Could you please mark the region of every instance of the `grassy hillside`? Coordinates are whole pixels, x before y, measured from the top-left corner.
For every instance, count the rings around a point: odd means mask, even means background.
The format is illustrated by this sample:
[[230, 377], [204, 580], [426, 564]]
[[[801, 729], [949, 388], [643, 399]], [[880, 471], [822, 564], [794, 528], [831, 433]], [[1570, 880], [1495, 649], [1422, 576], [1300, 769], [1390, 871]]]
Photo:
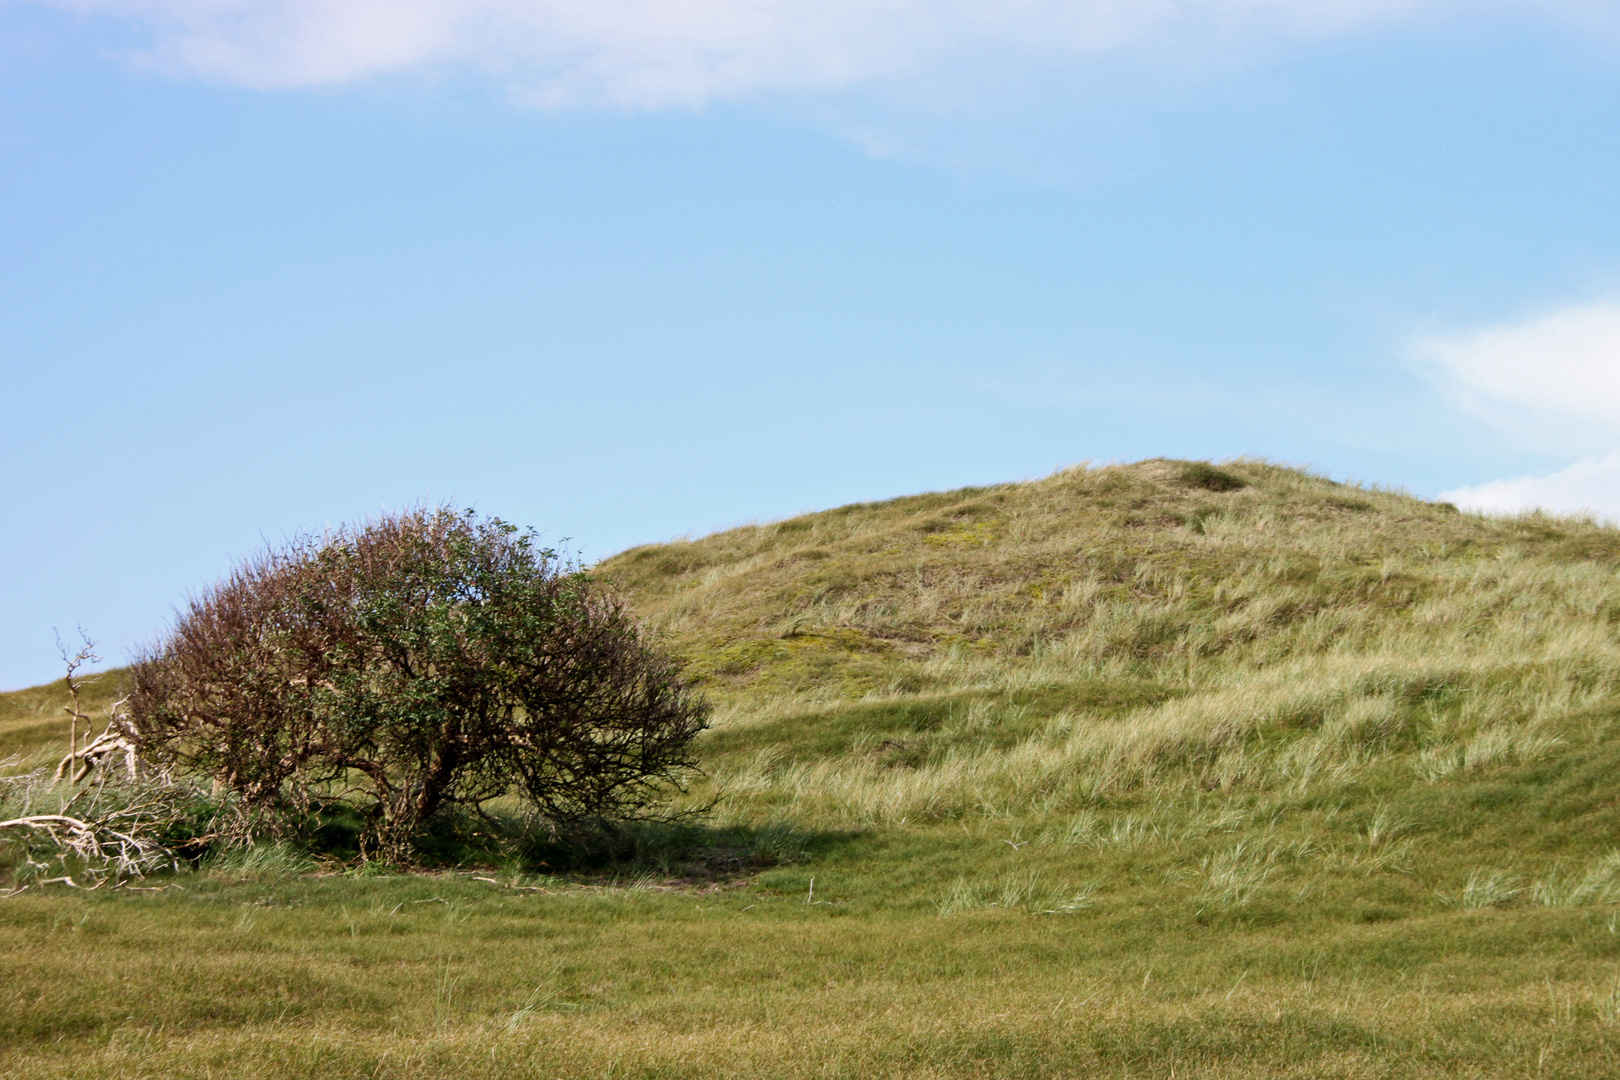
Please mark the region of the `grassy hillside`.
[[[35, 758], [65, 751], [70, 732], [70, 717], [65, 707], [71, 700], [65, 680], [34, 688], [0, 694], [0, 761], [13, 757]], [[81, 682], [80, 709], [99, 721], [108, 706], [116, 699], [121, 671], [113, 671], [101, 676], [83, 678]], [[78, 731], [82, 738], [85, 725], [79, 724]]]
[[1583, 522], [1542, 518], [1484, 519], [1394, 493], [1355, 489], [1259, 462], [1214, 466], [1159, 461], [1058, 474], [1048, 480], [854, 506], [688, 542], [633, 549], [602, 565], [704, 677], [722, 706], [707, 758], [725, 804], [752, 815], [767, 807], [828, 826], [1010, 817], [1029, 827], [1051, 815], [1171, 796], [1222, 802], [1339, 789], [1395, 766], [1391, 782], [1402, 791], [1564, 753], [1607, 727], [1584, 718], [1614, 699], [1620, 602], [1620, 533]]
[[[601, 565], [701, 676], [719, 706], [689, 805], [713, 804], [708, 828], [649, 838], [642, 861], [612, 882], [517, 865], [410, 878], [311, 877], [291, 856], [264, 854], [180, 877], [164, 892], [71, 896], [36, 891], [0, 900], [0, 1075], [513, 1076], [1611, 1076], [1620, 1044], [1620, 533], [1585, 522], [1539, 517], [1487, 519], [1266, 464], [1154, 462], [1060, 473], [1043, 481], [897, 499], [625, 552]], [[0, 749], [45, 737], [50, 694], [0, 698]]]

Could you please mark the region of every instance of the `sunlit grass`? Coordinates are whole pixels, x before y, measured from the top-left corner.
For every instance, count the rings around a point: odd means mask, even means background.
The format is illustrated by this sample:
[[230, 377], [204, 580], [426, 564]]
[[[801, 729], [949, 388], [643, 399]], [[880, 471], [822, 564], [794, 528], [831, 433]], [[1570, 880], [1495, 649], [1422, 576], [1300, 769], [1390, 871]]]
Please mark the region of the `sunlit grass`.
[[[626, 834], [616, 852], [588, 864], [519, 853], [426, 874], [365, 877], [284, 847], [216, 854], [188, 873], [91, 894], [33, 889], [0, 901], [0, 1075], [167, 1076], [1598, 1076], [1613, 1075], [1620, 996], [1620, 534], [1577, 519], [1490, 519], [1251, 461], [1210, 468], [1151, 462], [1065, 472], [1037, 483], [919, 496], [633, 550], [603, 565], [705, 680], [718, 705], [700, 778], [677, 805], [712, 807], [703, 824]], [[0, 698], [0, 748], [45, 759], [66, 728], [47, 689]]]

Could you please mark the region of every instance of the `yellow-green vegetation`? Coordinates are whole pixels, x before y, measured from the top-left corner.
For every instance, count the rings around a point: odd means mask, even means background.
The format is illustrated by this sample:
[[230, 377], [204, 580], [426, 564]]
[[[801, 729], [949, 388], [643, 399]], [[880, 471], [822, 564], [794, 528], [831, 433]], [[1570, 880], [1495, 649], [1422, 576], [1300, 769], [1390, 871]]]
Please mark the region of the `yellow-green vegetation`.
[[[45, 757], [59, 748], [65, 754], [70, 722], [64, 709], [71, 699], [66, 681], [59, 681], [41, 687], [9, 693], [0, 693], [0, 761], [15, 757]], [[94, 716], [101, 716], [117, 695], [117, 672], [85, 684], [81, 696], [81, 709]], [[79, 735], [83, 737], [84, 727], [80, 724]]]
[[[1151, 463], [1065, 471], [1045, 480], [866, 504], [624, 553], [600, 565], [703, 678], [719, 709], [701, 750], [707, 776], [684, 798], [713, 807], [706, 827], [646, 833], [640, 858], [591, 875], [519, 863], [430, 875], [318, 875], [296, 852], [256, 848], [136, 891], [29, 890], [0, 901], [0, 1076], [531, 1077], [1615, 1076], [1620, 1060], [1620, 532], [1583, 521], [1532, 516], [1497, 520], [1259, 462]], [[0, 747], [44, 754], [66, 730], [44, 689], [0, 703]]]

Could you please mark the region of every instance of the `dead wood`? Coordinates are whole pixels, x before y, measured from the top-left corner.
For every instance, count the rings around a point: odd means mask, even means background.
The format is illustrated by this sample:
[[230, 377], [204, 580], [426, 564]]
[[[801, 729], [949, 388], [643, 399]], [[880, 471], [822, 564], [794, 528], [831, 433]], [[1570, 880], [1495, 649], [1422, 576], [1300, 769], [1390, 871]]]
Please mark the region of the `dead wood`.
[[115, 755], [123, 755], [126, 778], [132, 781], [139, 778], [139, 758], [133, 728], [124, 710], [127, 696], [109, 706], [109, 721], [105, 730], [93, 740], [82, 746], [71, 748], [58, 765], [52, 779], [53, 784], [66, 778], [70, 784], [81, 784], [97, 766], [104, 766], [108, 758]]

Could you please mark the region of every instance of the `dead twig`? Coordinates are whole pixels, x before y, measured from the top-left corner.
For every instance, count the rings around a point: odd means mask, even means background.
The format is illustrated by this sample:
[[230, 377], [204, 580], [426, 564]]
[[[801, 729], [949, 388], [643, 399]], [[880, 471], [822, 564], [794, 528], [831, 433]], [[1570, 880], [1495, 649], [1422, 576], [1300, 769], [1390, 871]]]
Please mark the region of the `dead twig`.
[[58, 649], [66, 666], [65, 680], [72, 704], [63, 708], [70, 714], [69, 758], [74, 757], [78, 747], [78, 723], [81, 719], [86, 722], [88, 735], [89, 717], [80, 710], [80, 694], [83, 681], [77, 677], [77, 670], [87, 662], [98, 662], [101, 658], [93, 652], [96, 643], [87, 636], [81, 626], [79, 630], [82, 646], [71, 658], [67, 653], [58, 631], [56, 638]]

